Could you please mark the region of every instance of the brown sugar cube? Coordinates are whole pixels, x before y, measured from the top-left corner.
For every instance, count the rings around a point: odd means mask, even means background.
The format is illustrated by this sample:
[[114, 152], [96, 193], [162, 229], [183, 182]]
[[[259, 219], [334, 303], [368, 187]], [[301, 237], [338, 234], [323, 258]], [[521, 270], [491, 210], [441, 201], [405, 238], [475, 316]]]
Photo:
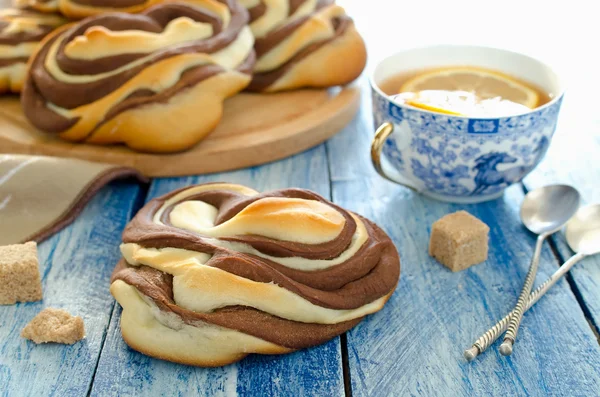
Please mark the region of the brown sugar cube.
[[84, 324], [82, 318], [78, 316], [73, 316], [63, 309], [46, 308], [30, 321], [20, 333], [23, 338], [29, 339], [38, 344], [51, 342], [68, 344], [72, 344], [84, 338]]
[[35, 242], [26, 242], [28, 243], [4, 246], [0, 246], [0, 304], [4, 305], [13, 304], [17, 302], [23, 302], [38, 301], [42, 299], [42, 290], [37, 251], [37, 246]]
[[487, 259], [488, 251], [488, 239], [489, 227], [477, 218], [465, 211], [458, 211], [458, 212], [446, 215], [435, 222], [432, 226], [429, 248], [429, 254], [440, 262], [454, 272], [463, 270], [471, 266], [482, 262]]

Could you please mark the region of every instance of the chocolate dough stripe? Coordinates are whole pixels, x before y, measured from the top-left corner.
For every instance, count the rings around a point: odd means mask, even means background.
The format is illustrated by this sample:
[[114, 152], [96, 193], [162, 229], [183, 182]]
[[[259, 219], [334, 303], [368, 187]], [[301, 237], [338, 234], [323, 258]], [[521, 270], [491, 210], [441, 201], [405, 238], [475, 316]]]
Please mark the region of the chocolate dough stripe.
[[[394, 248], [390, 242], [383, 242], [376, 238], [370, 238], [348, 263], [353, 261], [351, 281], [334, 290], [329, 286], [322, 290], [308, 286], [283, 274], [272, 267], [261, 258], [250, 255], [245, 258], [236, 252], [223, 254], [220, 250], [205, 264], [253, 281], [265, 283], [273, 283], [292, 292], [318, 306], [338, 310], [350, 310], [359, 308], [376, 300], [390, 292], [395, 287], [398, 277], [398, 267], [395, 262]], [[381, 237], [381, 232], [374, 230], [374, 225], [364, 219], [370, 234]]]
[[246, 89], [250, 91], [263, 91], [282, 77], [299, 62], [317, 50], [333, 41], [344, 33], [352, 21], [349, 17], [340, 17], [333, 20], [336, 25], [335, 36], [328, 39], [314, 43], [306, 47], [281, 66], [271, 71], [254, 74], [253, 78], [250, 84]]
[[[213, 256], [219, 248], [206, 242], [204, 238], [194, 233], [181, 229], [157, 225], [152, 222], [153, 215], [162, 205], [162, 201], [154, 199], [141, 209], [136, 216], [124, 230], [122, 239], [124, 243], [135, 243], [148, 248], [158, 248], [165, 246], [199, 252], [203, 252]], [[290, 278], [310, 287], [324, 290], [340, 288], [346, 284], [357, 279], [370, 270], [365, 270], [358, 267], [356, 262], [343, 262], [325, 269], [310, 271], [304, 271], [287, 267], [283, 265], [261, 258], [256, 258], [280, 273]], [[252, 256], [247, 254], [243, 255]]]
[[[250, 24], [264, 15], [267, 9], [267, 7], [264, 2], [261, 0], [259, 4], [255, 6], [248, 9], [250, 17]], [[289, 5], [288, 16], [293, 15], [296, 11], [306, 0], [289, 0]]]
[[[274, 283], [300, 296], [314, 304], [326, 308], [340, 310], [356, 309], [374, 301], [392, 290], [398, 281], [399, 269], [395, 262], [397, 258], [393, 244], [379, 241], [383, 232], [372, 230], [379, 238], [370, 240], [350, 259], [329, 269], [313, 272], [289, 271], [286, 267], [256, 256], [213, 246], [201, 240], [200, 244], [191, 242], [190, 236], [181, 235], [175, 230], [156, 232], [148, 230], [144, 234], [144, 238], [136, 241], [127, 241], [123, 242], [135, 242], [146, 248], [161, 248], [166, 247], [179, 248], [206, 253], [213, 256], [205, 265], [218, 268], [253, 281], [265, 283]], [[321, 289], [310, 285], [311, 281], [319, 282]], [[293, 279], [292, 275], [302, 275], [303, 280]], [[323, 279], [333, 281], [331, 285], [324, 285]], [[376, 227], [364, 219], [370, 229]], [[334, 273], [337, 278], [327, 273]], [[334, 271], [339, 267], [339, 271]]]
[[31, 42], [39, 42], [54, 29], [54, 27], [45, 25], [38, 25], [38, 29], [35, 31], [7, 32], [3, 31], [10, 24], [5, 21], [2, 21], [3, 25], [0, 25], [0, 45], [17, 45], [22, 43]]
[[[64, 51], [65, 46], [79, 36], [84, 34], [87, 29], [93, 26], [102, 26], [111, 31], [136, 30], [154, 33], [161, 33], [172, 19], [168, 19], [167, 13], [159, 14], [150, 10], [146, 15], [126, 14], [106, 14], [81, 25], [66, 36], [60, 45], [57, 52], [57, 64], [63, 72], [73, 75], [91, 75], [108, 72], [148, 55], [147, 53], [122, 54], [89, 60], [69, 58]], [[187, 17], [197, 22], [210, 23], [213, 30], [213, 37], [222, 32], [222, 21], [207, 11], [192, 8], [177, 4], [173, 4], [170, 10], [180, 17]], [[219, 49], [215, 48], [205, 52], [212, 53]]]
[[[266, 36], [255, 40], [255, 45], [254, 47], [258, 58], [267, 53], [288, 37], [310, 18], [310, 16], [305, 16], [285, 24], [278, 28], [269, 32]], [[334, 0], [320, 0], [316, 6], [315, 11], [322, 9], [324, 7], [332, 4]], [[306, 0], [302, 0], [297, 4], [296, 8], [304, 2]], [[293, 3], [293, 0], [289, 1]]]
[[302, 4], [306, 2], [308, 0], [289, 0], [289, 5], [288, 16], [292, 16]]
[[28, 57], [16, 57], [12, 58], [0, 58], [0, 68], [10, 66], [19, 63], [26, 64], [28, 60]]
[[[308, 259], [334, 259], [343, 253], [352, 244], [352, 237], [356, 230], [356, 223], [350, 214], [339, 207], [326, 202], [345, 218], [345, 224], [342, 231], [338, 237], [331, 241], [319, 244], [306, 244], [279, 240], [257, 235], [240, 237], [234, 236], [219, 239], [226, 241], [245, 243], [264, 254], [277, 257], [285, 257], [296, 256]], [[205, 192], [188, 197], [182, 201], [201, 200], [219, 208], [215, 224], [218, 225], [232, 218], [249, 205], [256, 201], [266, 197], [282, 197], [324, 201], [320, 198], [300, 190], [289, 190], [283, 195], [276, 192], [249, 197], [241, 195], [229, 195], [218, 197], [223, 192]], [[166, 207], [160, 219], [164, 224], [172, 226], [169, 217], [172, 210], [181, 201]]]
[[[127, 231], [123, 238], [123, 243], [134, 243], [147, 248], [160, 248], [164, 246], [206, 253], [212, 255], [219, 251], [218, 247], [211, 245], [195, 234], [178, 229], [155, 225], [151, 226], [145, 226], [136, 222], [136, 226], [147, 227], [145, 231], [139, 233]], [[251, 254], [238, 254], [254, 258], [260, 261], [286, 276], [312, 288], [323, 290], [335, 290], [360, 277], [366, 269], [351, 267], [356, 263], [344, 262], [329, 268], [309, 272], [295, 269], [252, 255]], [[235, 251], [229, 251], [225, 249], [220, 249], [221, 252], [237, 253]]]
[[32, 77], [26, 78], [22, 89], [21, 102], [23, 111], [30, 122], [38, 128], [49, 133], [60, 133], [65, 131], [72, 127], [79, 121], [79, 117], [68, 119], [48, 108], [45, 99], [39, 93], [35, 85]]
[[136, 267], [127, 266], [122, 260], [115, 269], [111, 278], [111, 283], [117, 280], [121, 280], [134, 287], [153, 301], [161, 311], [177, 314], [185, 323], [193, 326], [200, 322], [212, 324], [241, 332], [292, 349], [300, 349], [320, 344], [344, 332], [353, 327], [361, 321], [363, 317], [348, 321], [331, 325], [325, 324], [304, 323], [283, 319], [252, 308], [238, 306], [219, 309], [210, 313], [199, 313], [179, 307], [173, 300], [172, 283], [172, 277], [157, 270], [146, 266]]
[[112, 8], [118, 9], [121, 8], [126, 8], [145, 4], [148, 1], [144, 0], [69, 0], [74, 3], [85, 6], [93, 7]]
[[[156, 52], [152, 58], [142, 64], [123, 71], [118, 74], [86, 83], [78, 84], [71, 84], [57, 80], [46, 70], [44, 63], [52, 44], [57, 40], [61, 40], [70, 35], [70, 31], [58, 34], [45, 44], [33, 60], [31, 76], [34, 82], [34, 90], [33, 95], [27, 95], [28, 101], [24, 101], [24, 107], [30, 106], [35, 97], [41, 97], [61, 108], [72, 109], [95, 101], [114, 91], [149, 65], [167, 58], [186, 53], [212, 53], [224, 48], [236, 39], [240, 31], [248, 19], [247, 11], [236, 2], [233, 2], [232, 16], [229, 26], [219, 34], [210, 38], [194, 42], [188, 45], [164, 49]], [[175, 3], [153, 8], [142, 14], [135, 16], [144, 18], [148, 14], [156, 16], [163, 14], [169, 15], [171, 8], [182, 6]], [[100, 18], [110, 19], [114, 16], [118, 19], [122, 18], [129, 21], [130, 14], [108, 14]], [[30, 117], [36, 122], [38, 127], [44, 130], [53, 130], [45, 122], [39, 121], [39, 117]], [[91, 18], [89, 22], [96, 20]]]
[[[88, 139], [109, 120], [117, 116], [124, 111], [139, 107], [153, 103], [166, 103], [173, 97], [186, 89], [190, 88], [219, 73], [225, 71], [220, 65], [202, 65], [184, 71], [177, 83], [173, 86], [158, 93], [147, 89], [135, 91], [124, 100], [110, 109], [105, 116], [104, 120], [95, 127], [83, 140]], [[250, 75], [252, 67], [255, 61], [254, 52], [251, 52], [244, 62], [236, 69], [242, 73]]]
[[271, 50], [292, 34], [311, 17], [306, 16], [295, 20], [286, 24], [279, 28], [268, 33], [265, 37], [256, 39], [254, 46], [256, 53], [259, 58]]
[[[365, 219], [361, 218], [370, 237], [356, 254], [344, 262], [326, 269], [312, 272], [305, 272], [289, 268], [255, 256], [214, 246], [197, 234], [170, 226], [155, 225], [152, 221], [153, 216], [169, 197], [165, 197], [150, 201], [136, 216], [126, 228], [123, 234], [123, 243], [135, 243], [148, 248], [171, 247], [206, 253], [213, 256], [206, 264], [258, 282], [273, 282], [298, 294], [317, 305], [334, 309], [354, 309], [377, 299], [393, 289], [398, 278], [399, 268], [394, 265], [397, 255], [393, 246], [378, 227]], [[287, 196], [285, 190], [268, 193], [262, 195], [285, 197], [299, 191], [291, 189]]]
[[[296, 282], [316, 290], [329, 291], [339, 290], [347, 284], [363, 277], [371, 271], [373, 266], [378, 264], [377, 260], [371, 256], [379, 256], [377, 250], [380, 246], [366, 243], [357, 253], [363, 261], [369, 265], [361, 267], [353, 266], [353, 263], [343, 263], [325, 269], [309, 272], [291, 268], [285, 266], [275, 262], [249, 254], [243, 254], [249, 257], [253, 258], [260, 263], [266, 265], [267, 269], [278, 273]], [[229, 262], [221, 261], [210, 264], [232, 273], [236, 271]], [[238, 275], [251, 279], [254, 273], [244, 274], [242, 268]], [[263, 278], [264, 281], [270, 278]], [[248, 273], [252, 270], [248, 268]], [[259, 281], [258, 278], [253, 281]], [[312, 303], [318, 303], [318, 300]]]
[[17, 45], [23, 43], [30, 42], [35, 43], [40, 41], [50, 32], [55, 28], [48, 27], [41, 27], [40, 25], [40, 30], [35, 32], [26, 32], [10, 33], [0, 32], [0, 45], [11, 45], [9, 46]]
[[251, 23], [261, 17], [265, 14], [267, 8], [264, 2], [261, 0], [259, 4], [253, 7], [248, 9], [250, 19], [249, 22]]

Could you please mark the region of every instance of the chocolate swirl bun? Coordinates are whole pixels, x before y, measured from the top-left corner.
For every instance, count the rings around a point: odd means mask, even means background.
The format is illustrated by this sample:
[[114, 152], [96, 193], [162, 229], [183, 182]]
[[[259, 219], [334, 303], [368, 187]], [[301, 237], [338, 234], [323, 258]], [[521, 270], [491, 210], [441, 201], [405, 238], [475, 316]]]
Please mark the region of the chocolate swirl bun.
[[170, 152], [183, 150], [195, 144], [215, 128], [222, 115], [223, 101], [246, 87], [249, 82], [254, 61], [253, 36], [247, 25], [248, 12], [234, 0], [197, 0], [194, 4], [166, 3], [151, 8], [140, 14], [111, 13], [89, 18], [59, 30], [45, 40], [32, 62], [22, 96], [25, 115], [40, 130], [56, 134], [69, 141], [103, 144], [123, 143], [135, 150], [154, 152]]
[[213, 183], [184, 188], [153, 200], [144, 206], [125, 229], [121, 249], [124, 259], [116, 266], [111, 279], [111, 293], [122, 306], [121, 329], [124, 340], [134, 349], [149, 355], [171, 361], [200, 366], [220, 366], [239, 360], [250, 353], [279, 354], [320, 344], [352, 328], [366, 315], [380, 310], [393, 292], [399, 279], [400, 265], [397, 251], [388, 236], [372, 222], [339, 207], [310, 191], [298, 189], [285, 189], [262, 194], [243, 186], [223, 183]]
[[251, 18], [250, 26], [256, 38], [255, 48], [257, 55], [254, 77], [248, 89], [254, 91], [272, 92], [307, 87], [315, 87], [320, 88], [346, 84], [357, 78], [365, 67], [366, 59], [366, 51], [365, 46], [352, 21], [340, 6], [333, 4], [334, 0], [241, 0], [242, 4], [249, 10]]
[[57, 15], [44, 14], [32, 11], [13, 9], [0, 10], [0, 93], [13, 92], [17, 93], [21, 91], [25, 79], [28, 60], [38, 47], [40, 41], [53, 30], [66, 22], [63, 18]]

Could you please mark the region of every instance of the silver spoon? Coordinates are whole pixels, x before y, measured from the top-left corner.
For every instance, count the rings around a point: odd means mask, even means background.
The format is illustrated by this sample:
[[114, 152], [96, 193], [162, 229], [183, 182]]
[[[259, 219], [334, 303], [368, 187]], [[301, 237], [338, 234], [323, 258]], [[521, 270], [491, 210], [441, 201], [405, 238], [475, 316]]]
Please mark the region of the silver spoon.
[[567, 185], [552, 185], [533, 190], [526, 195], [522, 204], [520, 213], [523, 224], [532, 232], [538, 235], [533, 257], [520, 294], [503, 341], [500, 347], [500, 354], [507, 356], [512, 353], [513, 347], [524, 311], [526, 303], [532, 288], [536, 275], [542, 246], [545, 239], [562, 228], [578, 209], [580, 202], [580, 195], [576, 189]]
[[[566, 233], [567, 242], [572, 250], [577, 253], [568, 260], [547, 280], [534, 291], [530, 294], [525, 307], [525, 311], [529, 310], [548, 290], [578, 262], [587, 256], [600, 253], [600, 204], [597, 204], [581, 208], [567, 224]], [[464, 356], [468, 361], [472, 361], [476, 357], [488, 348], [508, 327], [509, 321], [516, 310], [513, 310], [483, 335], [468, 349], [464, 351]]]

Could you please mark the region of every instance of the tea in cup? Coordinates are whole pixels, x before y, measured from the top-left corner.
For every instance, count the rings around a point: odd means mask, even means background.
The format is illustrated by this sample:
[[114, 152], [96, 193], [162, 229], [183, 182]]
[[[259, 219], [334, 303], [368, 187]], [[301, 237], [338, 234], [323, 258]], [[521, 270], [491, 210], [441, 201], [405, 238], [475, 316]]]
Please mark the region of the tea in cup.
[[373, 164], [382, 176], [439, 200], [468, 203], [490, 200], [499, 197], [507, 187], [523, 179], [542, 159], [548, 148], [555, 129], [564, 89], [557, 75], [551, 68], [539, 61], [525, 55], [495, 48], [467, 46], [435, 46], [404, 51], [387, 58], [377, 65], [371, 79], [376, 134], [371, 149]]

